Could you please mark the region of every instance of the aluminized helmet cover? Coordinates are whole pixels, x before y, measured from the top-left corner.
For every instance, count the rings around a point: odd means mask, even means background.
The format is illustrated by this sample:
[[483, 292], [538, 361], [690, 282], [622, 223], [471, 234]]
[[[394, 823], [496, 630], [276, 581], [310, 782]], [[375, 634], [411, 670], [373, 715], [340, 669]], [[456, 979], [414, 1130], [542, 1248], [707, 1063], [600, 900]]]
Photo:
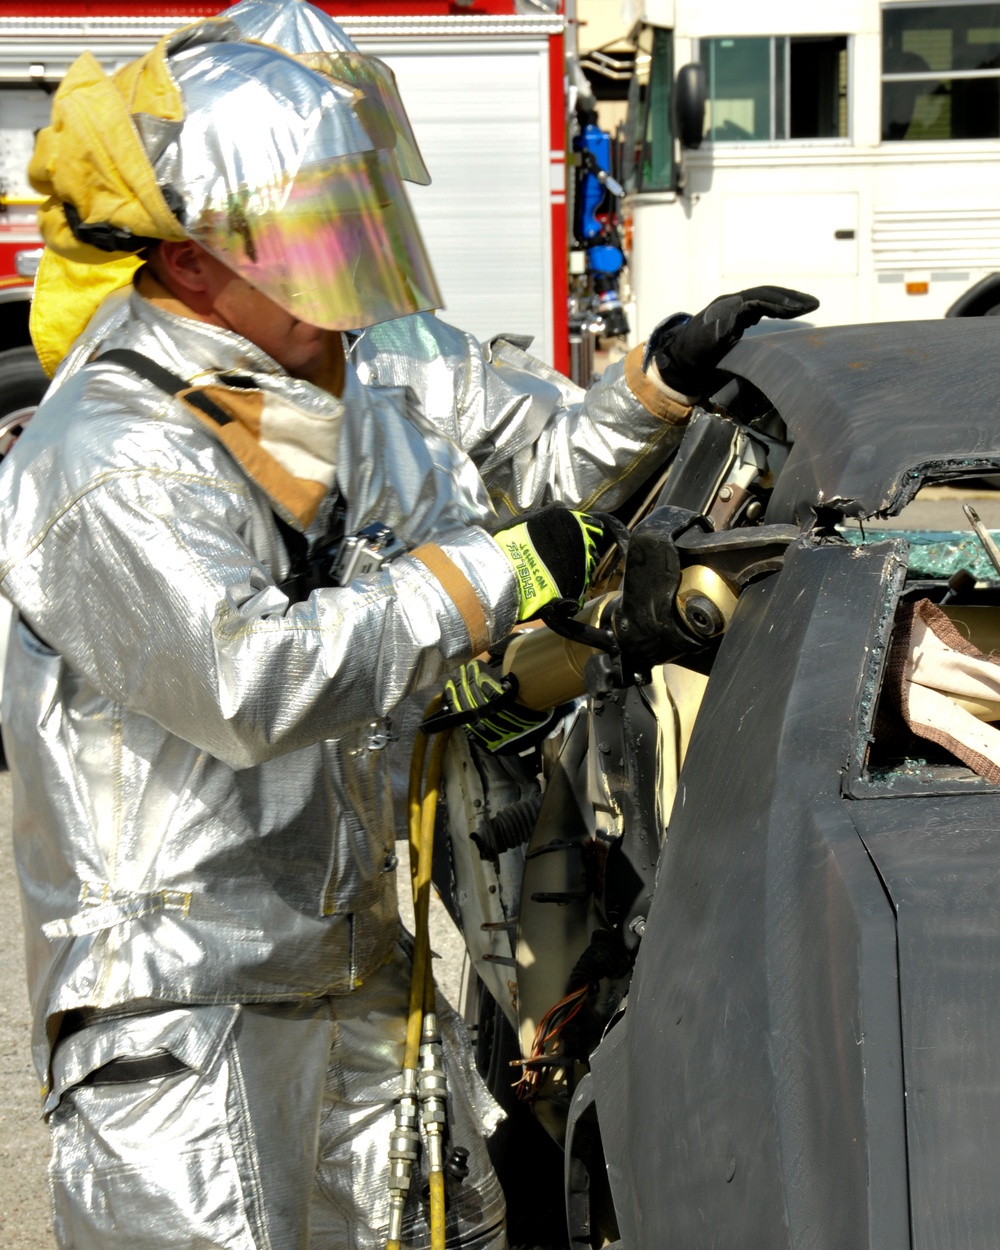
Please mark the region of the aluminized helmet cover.
[[388, 117], [393, 127], [393, 138], [383, 133], [379, 146], [392, 146], [400, 174], [405, 180], [426, 185], [431, 181], [404, 108], [392, 70], [379, 59], [360, 52], [345, 31], [329, 16], [304, 0], [244, 0], [218, 15], [238, 29], [241, 38], [275, 46], [311, 68], [361, 91], [372, 106], [368, 110], [374, 125], [379, 117]]
[[317, 52], [357, 52], [357, 47], [343, 29], [328, 15], [305, 0], [242, 0], [219, 13], [219, 18], [230, 21], [239, 29], [241, 38], [273, 45], [290, 54]]
[[299, 320], [333, 330], [353, 329], [443, 305], [394, 157], [396, 122], [376, 97], [303, 65], [278, 50], [257, 44], [217, 42], [184, 49], [170, 58], [170, 70], [184, 101], [184, 121], [153, 162], [159, 185], [171, 187], [180, 201], [183, 224], [189, 236]]

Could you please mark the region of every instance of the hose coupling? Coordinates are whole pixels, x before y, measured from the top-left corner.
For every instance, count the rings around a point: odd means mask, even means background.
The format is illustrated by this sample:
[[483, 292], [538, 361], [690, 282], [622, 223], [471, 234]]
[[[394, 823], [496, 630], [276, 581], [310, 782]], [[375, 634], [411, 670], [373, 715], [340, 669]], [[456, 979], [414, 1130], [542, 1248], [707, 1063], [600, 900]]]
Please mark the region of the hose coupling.
[[411, 1181], [413, 1167], [417, 1159], [420, 1145], [420, 1136], [418, 1128], [417, 1075], [413, 1069], [406, 1069], [403, 1075], [403, 1092], [395, 1107], [395, 1124], [390, 1137], [389, 1152], [389, 1227], [388, 1240], [390, 1244], [398, 1243], [401, 1237], [404, 1206]]
[[444, 1134], [446, 1119], [446, 1080], [443, 1065], [442, 1047], [435, 1012], [424, 1015], [419, 1056], [419, 1092], [421, 1124], [427, 1141], [429, 1171], [442, 1171], [444, 1166]]

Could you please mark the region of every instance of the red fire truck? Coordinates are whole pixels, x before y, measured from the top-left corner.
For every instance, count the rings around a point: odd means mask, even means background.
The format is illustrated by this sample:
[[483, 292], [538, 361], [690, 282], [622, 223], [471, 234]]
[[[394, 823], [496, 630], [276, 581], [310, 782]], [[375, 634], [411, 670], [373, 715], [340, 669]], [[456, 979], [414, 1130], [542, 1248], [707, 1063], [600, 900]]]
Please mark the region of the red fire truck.
[[[561, 0], [317, 0], [320, 6], [340, 21], [362, 49], [380, 56], [392, 66], [433, 180], [430, 187], [413, 187], [410, 192], [445, 299], [444, 317], [483, 339], [500, 332], [532, 336], [534, 353], [564, 373], [568, 366], [565, 158], [564, 23]], [[0, 432], [38, 399], [45, 384], [28, 336], [28, 310], [41, 242], [35, 227], [36, 197], [25, 175], [36, 129], [47, 123], [51, 96], [71, 62], [87, 48], [110, 70], [146, 51], [163, 34], [187, 21], [216, 14], [225, 4], [172, 0], [102, 3], [91, 0], [0, 0]]]

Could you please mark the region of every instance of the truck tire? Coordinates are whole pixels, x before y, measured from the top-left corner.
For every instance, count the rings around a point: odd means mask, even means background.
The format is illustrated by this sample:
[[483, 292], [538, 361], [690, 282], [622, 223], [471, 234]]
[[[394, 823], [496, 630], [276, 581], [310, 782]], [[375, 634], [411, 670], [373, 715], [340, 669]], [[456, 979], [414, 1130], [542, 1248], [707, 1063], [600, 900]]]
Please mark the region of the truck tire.
[[945, 318], [993, 316], [1000, 315], [1000, 272], [995, 272], [988, 275], [962, 294], [948, 309], [945, 314]]
[[41, 366], [32, 346], [20, 346], [0, 352], [0, 458], [4, 455], [23, 426], [28, 421], [47, 390], [49, 380]]

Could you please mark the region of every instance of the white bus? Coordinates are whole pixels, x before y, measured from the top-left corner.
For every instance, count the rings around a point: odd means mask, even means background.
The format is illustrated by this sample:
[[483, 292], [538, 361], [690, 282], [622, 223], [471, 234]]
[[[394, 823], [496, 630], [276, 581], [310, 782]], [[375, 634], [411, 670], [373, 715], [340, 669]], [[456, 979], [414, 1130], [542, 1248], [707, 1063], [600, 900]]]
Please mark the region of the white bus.
[[[624, 167], [634, 341], [639, 341], [670, 310], [696, 311], [716, 294], [771, 281], [809, 291], [822, 300], [814, 325], [1000, 313], [1000, 3], [984, 0], [645, 0], [634, 37], [638, 48], [626, 130]], [[704, 121], [691, 89], [703, 83]], [[677, 68], [698, 62], [703, 73]], [[682, 146], [683, 132], [700, 147]]]

